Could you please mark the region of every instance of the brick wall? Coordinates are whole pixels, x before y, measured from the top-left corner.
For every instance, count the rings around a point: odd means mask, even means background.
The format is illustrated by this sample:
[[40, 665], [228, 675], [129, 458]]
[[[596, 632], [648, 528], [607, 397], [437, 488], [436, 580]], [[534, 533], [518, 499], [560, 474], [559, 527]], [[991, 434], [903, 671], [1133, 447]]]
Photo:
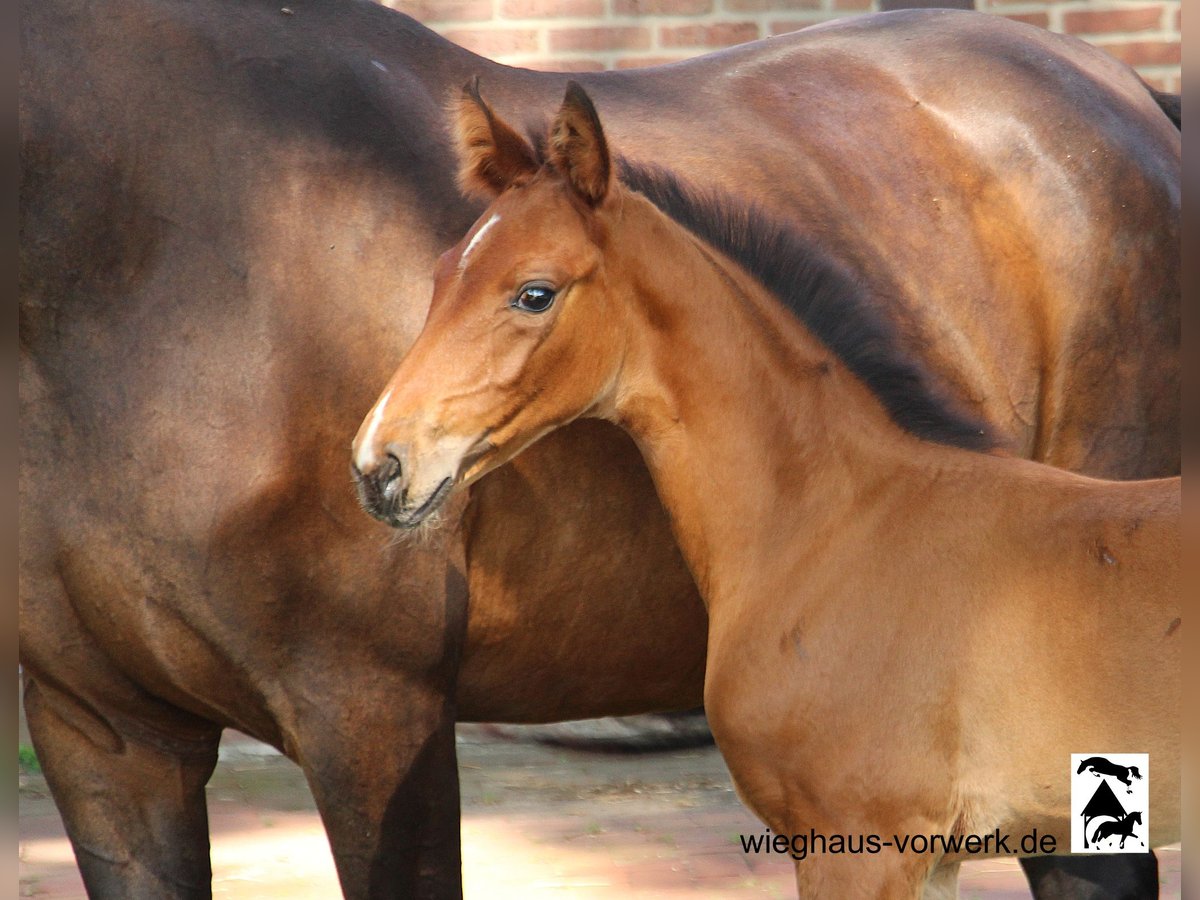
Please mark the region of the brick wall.
[[[386, 4], [409, 14], [454, 41], [480, 54], [508, 64], [549, 70], [576, 71], [631, 67], [677, 60], [729, 45], [791, 31], [821, 21], [899, 5], [915, 5], [911, 0], [385, 0]], [[1180, 90], [1181, 1], [1138, 2], [1134, 0], [975, 0], [975, 8], [1083, 37], [1136, 67], [1149, 82], [1165, 90]], [[968, 5], [972, 0], [952, 0], [943, 5]]]

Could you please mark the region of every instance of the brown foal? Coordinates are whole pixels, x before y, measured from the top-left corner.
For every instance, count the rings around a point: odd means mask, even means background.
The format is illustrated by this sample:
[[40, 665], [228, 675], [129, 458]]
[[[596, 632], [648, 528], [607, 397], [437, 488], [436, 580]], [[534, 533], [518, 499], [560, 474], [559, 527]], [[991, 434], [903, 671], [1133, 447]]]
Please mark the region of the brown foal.
[[[1151, 763], [1151, 845], [1179, 839], [1180, 480], [1110, 483], [1015, 459], [948, 446], [941, 436], [972, 427], [941, 399], [930, 378], [888, 346], [895, 339], [861, 314], [854, 278], [803, 246], [811, 258], [787, 272], [809, 307], [798, 319], [732, 254], [682, 227], [618, 176], [592, 102], [573, 84], [542, 148], [535, 148], [466, 90], [457, 109], [463, 185], [495, 199], [463, 240], [440, 258], [427, 325], [357, 434], [353, 458], [393, 525], [417, 527], [456, 487], [471, 483], [549, 432], [582, 416], [609, 419], [630, 432], [644, 456], [710, 615], [705, 702], [714, 733], [743, 799], [776, 833], [842, 835], [1054, 835], [1059, 851], [1070, 846], [1069, 775], [1072, 752], [1147, 752]], [[886, 847], [874, 854], [809, 856], [795, 867], [801, 894], [818, 897], [914, 896], [952, 891], [960, 856], [905, 853]], [[709, 199], [715, 234], [755, 233], [755, 213]], [[821, 331], [822, 310], [836, 309], [839, 329]]]

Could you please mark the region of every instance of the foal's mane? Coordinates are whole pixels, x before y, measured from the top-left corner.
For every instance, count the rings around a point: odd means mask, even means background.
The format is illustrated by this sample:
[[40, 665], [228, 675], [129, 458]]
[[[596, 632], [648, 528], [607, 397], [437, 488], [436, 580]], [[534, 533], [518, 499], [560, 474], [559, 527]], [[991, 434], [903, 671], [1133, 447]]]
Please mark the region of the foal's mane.
[[701, 190], [686, 184], [668, 170], [618, 159], [619, 177], [626, 186], [640, 193], [670, 218], [725, 254], [755, 276], [873, 391], [899, 426], [923, 439], [975, 450], [991, 449], [996, 443], [985, 424], [961, 410], [923, 365], [903, 349], [899, 331], [870, 304], [867, 289], [848, 269], [815, 244], [757, 206], [714, 190]]
[[[875, 394], [896, 424], [922, 439], [972, 450], [994, 449], [997, 441], [986, 423], [965, 411], [924, 365], [905, 350], [901, 333], [870, 301], [867, 287], [840, 261], [756, 204], [744, 201], [720, 191], [689, 186], [668, 169], [616, 158], [619, 181], [644, 196], [664, 214], [741, 265], [783, 303], [826, 346]], [[526, 130], [539, 165], [552, 165], [547, 150], [547, 127], [530, 124]]]

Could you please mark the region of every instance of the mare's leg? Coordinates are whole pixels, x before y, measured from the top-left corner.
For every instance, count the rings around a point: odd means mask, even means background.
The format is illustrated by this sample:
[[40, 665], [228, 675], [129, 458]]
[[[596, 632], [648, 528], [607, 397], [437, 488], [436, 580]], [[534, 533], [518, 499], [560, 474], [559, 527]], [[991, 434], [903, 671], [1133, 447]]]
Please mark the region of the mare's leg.
[[86, 700], [25, 674], [25, 705], [30, 732], [50, 789], [62, 816], [89, 896], [107, 898], [206, 898], [212, 895], [205, 785], [216, 762], [220, 729], [180, 713], [171, 717], [185, 727], [172, 727], [168, 718], [134, 719], [127, 711], [98, 707], [95, 694]]
[[[325, 634], [296, 659], [296, 667], [280, 677], [288, 692], [288, 713], [280, 717], [291, 755], [304, 769], [325, 826], [346, 898], [453, 898], [461, 896], [461, 869], [458, 776], [455, 749], [455, 689], [466, 622], [466, 583], [447, 562], [445, 550], [433, 544], [412, 549], [408, 557], [409, 590], [385, 599], [392, 608], [403, 608], [411, 637], [399, 653], [393, 639], [373, 644], [374, 624], [361, 633], [349, 629]], [[373, 609], [376, 623], [388, 613], [383, 609]]]
[[1159, 885], [1157, 860], [1153, 853], [1104, 855], [1050, 856], [1021, 858], [1020, 863], [1036, 900], [1141, 900], [1158, 896]]
[[[322, 707], [306, 717], [296, 738], [296, 754], [306, 774], [324, 823], [345, 898], [453, 898], [461, 896], [458, 780], [454, 739], [454, 715], [444, 697], [427, 690], [420, 696], [412, 685], [386, 684], [351, 693], [334, 690], [322, 695]], [[373, 683], [361, 674], [345, 672], [346, 685], [362, 687]]]

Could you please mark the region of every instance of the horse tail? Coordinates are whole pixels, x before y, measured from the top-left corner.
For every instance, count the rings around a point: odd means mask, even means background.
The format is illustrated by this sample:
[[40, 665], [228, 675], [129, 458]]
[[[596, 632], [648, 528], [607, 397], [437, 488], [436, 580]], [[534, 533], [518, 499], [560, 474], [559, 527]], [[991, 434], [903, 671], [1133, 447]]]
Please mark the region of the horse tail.
[[1181, 129], [1181, 95], [1159, 91], [1146, 84], [1147, 90], [1165, 115], [1170, 119], [1177, 129]]
[[1128, 769], [1130, 774], [1135, 778], [1141, 780], [1142, 776], [1139, 772], [1137, 766], [1129, 766]]

